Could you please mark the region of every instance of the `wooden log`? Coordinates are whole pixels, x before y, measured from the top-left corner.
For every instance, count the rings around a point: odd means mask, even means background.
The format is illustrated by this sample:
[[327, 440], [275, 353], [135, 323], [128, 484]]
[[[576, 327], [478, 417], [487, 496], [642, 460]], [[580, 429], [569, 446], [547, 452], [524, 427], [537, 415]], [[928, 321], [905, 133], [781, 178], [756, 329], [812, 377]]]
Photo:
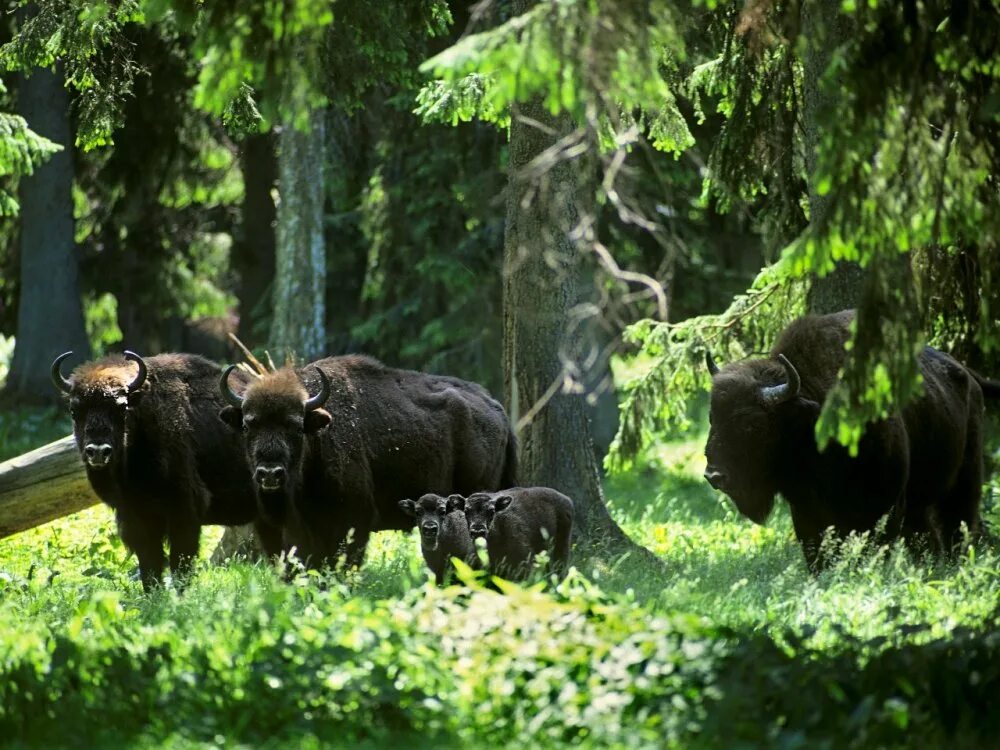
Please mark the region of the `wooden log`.
[[100, 502], [90, 486], [73, 437], [68, 436], [0, 464], [0, 539], [86, 508]]

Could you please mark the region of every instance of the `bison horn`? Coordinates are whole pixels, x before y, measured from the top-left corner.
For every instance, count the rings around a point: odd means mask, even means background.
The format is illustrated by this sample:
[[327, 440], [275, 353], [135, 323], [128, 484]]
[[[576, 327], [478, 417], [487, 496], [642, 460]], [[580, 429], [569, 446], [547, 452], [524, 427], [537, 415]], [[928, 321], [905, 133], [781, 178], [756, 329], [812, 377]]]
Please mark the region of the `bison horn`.
[[710, 373], [710, 375], [715, 376], [720, 370], [720, 369], [715, 362], [713, 357], [710, 351], [706, 349], [705, 360], [707, 368]]
[[127, 392], [131, 394], [139, 389], [145, 383], [147, 376], [147, 367], [142, 357], [131, 351], [125, 349], [124, 354], [125, 359], [136, 363], [138, 367], [137, 375], [127, 387]]
[[234, 365], [229, 365], [222, 374], [220, 380], [220, 389], [223, 397], [228, 404], [237, 408], [241, 408], [243, 404], [243, 399], [233, 391], [229, 384], [229, 378], [231, 373], [238, 366]]
[[306, 412], [311, 411], [323, 406], [328, 399], [330, 390], [329, 381], [325, 372], [316, 366], [315, 370], [320, 378], [321, 386], [320, 391], [314, 396], [307, 399], [304, 406]]
[[72, 392], [72, 382], [61, 374], [61, 362], [72, 355], [73, 351], [68, 351], [55, 358], [51, 366], [51, 375], [52, 381], [56, 388], [66, 393]]
[[773, 406], [784, 402], [796, 397], [799, 393], [801, 385], [800, 376], [788, 359], [782, 354], [778, 354], [777, 358], [784, 368], [786, 373], [787, 381], [779, 385], [763, 387], [761, 391], [761, 398], [765, 405]]

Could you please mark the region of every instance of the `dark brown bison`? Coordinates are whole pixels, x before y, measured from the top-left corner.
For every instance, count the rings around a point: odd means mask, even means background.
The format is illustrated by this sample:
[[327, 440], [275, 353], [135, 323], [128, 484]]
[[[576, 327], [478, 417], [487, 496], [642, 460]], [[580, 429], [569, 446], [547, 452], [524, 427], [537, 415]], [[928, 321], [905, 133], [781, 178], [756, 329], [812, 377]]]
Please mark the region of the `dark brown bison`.
[[467, 497], [451, 501], [450, 505], [464, 511], [471, 537], [486, 538], [490, 572], [513, 580], [522, 580], [530, 574], [535, 556], [545, 550], [550, 556], [549, 571], [564, 575], [569, 558], [574, 512], [573, 501], [558, 491], [545, 487], [515, 487], [497, 492], [478, 492]]
[[928, 537], [936, 551], [951, 551], [961, 540], [963, 523], [973, 535], [978, 531], [982, 468], [983, 388], [992, 395], [1000, 389], [941, 352], [927, 346], [918, 357], [925, 390], [898, 413], [868, 426], [854, 458], [837, 443], [818, 451], [814, 432], [820, 409], [843, 364], [853, 311], [801, 318], [785, 329], [768, 358], [733, 363], [719, 370], [708, 353], [706, 361], [713, 376], [705, 478], [715, 488], [728, 495], [742, 514], [762, 524], [771, 512], [777, 492], [788, 502], [794, 529], [810, 569], [822, 567], [819, 547], [825, 529], [832, 528], [836, 535], [873, 530], [884, 516], [886, 540], [902, 534], [911, 541]]
[[430, 493], [445, 495], [508, 484], [516, 473], [516, 442], [503, 408], [481, 386], [455, 378], [390, 368], [369, 357], [352, 355], [323, 359], [299, 369], [282, 369], [251, 382], [241, 395], [230, 386], [230, 367], [221, 378], [221, 390], [230, 404], [219, 413], [223, 420], [244, 434], [246, 452], [255, 480], [259, 507], [267, 519], [284, 526], [287, 541], [312, 568], [333, 564], [344, 554], [348, 565], [360, 565], [371, 531], [413, 528], [414, 518], [399, 508], [398, 500]]
[[126, 545], [138, 558], [142, 583], [147, 590], [160, 580], [165, 564], [164, 541], [169, 543], [171, 571], [183, 580], [197, 554], [202, 524], [236, 525], [255, 521], [265, 550], [271, 553], [280, 552], [280, 529], [258, 518], [253, 486], [240, 440], [216, 416], [225, 403], [218, 390], [219, 365], [194, 354], [164, 354], [145, 359], [127, 350], [124, 355], [110, 356], [78, 366], [68, 379], [61, 374], [60, 365], [72, 352], [57, 357], [51, 368], [53, 383], [68, 396], [75, 437], [91, 485], [98, 496], [115, 510], [119, 532]]
[[398, 504], [404, 513], [414, 518], [420, 532], [422, 554], [438, 585], [443, 585], [450, 579], [452, 571], [451, 557], [458, 558], [474, 569], [482, 568], [463, 510], [464, 497], [456, 494], [446, 498], [429, 492], [416, 501], [409, 499], [400, 500]]

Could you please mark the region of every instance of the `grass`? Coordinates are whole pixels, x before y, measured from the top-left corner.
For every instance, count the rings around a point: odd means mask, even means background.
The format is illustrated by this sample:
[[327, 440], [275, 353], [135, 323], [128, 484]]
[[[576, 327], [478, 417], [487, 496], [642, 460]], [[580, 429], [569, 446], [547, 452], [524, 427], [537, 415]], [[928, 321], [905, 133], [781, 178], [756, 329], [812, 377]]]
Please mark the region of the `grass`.
[[[870, 555], [859, 543], [848, 545], [835, 566], [818, 578], [808, 576], [785, 513], [780, 510], [766, 527], [751, 526], [700, 480], [702, 435], [695, 433], [659, 446], [628, 473], [605, 481], [610, 508], [628, 533], [665, 560], [667, 577], [648, 577], [625, 562], [586, 564], [556, 589], [513, 588], [504, 596], [477, 586], [439, 590], [428, 584], [414, 534], [376, 534], [362, 571], [340, 578], [300, 575], [287, 585], [267, 565], [239, 563], [214, 568], [205, 562], [183, 596], [170, 588], [144, 596], [106, 508], [97, 507], [0, 542], [0, 744], [187, 747], [242, 746], [587, 746], [986, 747], [1000, 727], [1000, 717], [990, 708], [1000, 686], [1000, 637], [995, 632], [1000, 573], [997, 547], [984, 543], [955, 564], [916, 562], [897, 548]], [[26, 420], [39, 443], [64, 433], [57, 417], [0, 416], [4, 450], [27, 439], [8, 440], [18, 420]], [[219, 532], [213, 530], [202, 549], [208, 553]], [[997, 520], [990, 490], [987, 515]]]

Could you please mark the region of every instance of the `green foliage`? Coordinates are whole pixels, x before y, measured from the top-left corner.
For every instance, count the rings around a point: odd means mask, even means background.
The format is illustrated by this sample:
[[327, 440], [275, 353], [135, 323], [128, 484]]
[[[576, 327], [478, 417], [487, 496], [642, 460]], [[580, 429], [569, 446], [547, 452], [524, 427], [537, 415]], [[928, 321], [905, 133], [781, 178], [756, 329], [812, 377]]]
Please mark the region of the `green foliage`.
[[136, 78], [145, 72], [133, 59], [130, 27], [144, 18], [139, 0], [110, 3], [93, 3], [80, 0], [46, 0], [39, 2], [20, 0], [19, 29], [11, 41], [0, 47], [0, 64], [4, 69], [30, 72], [32, 68], [62, 65], [67, 87], [76, 91], [75, 106], [78, 120], [76, 144], [86, 150], [112, 143], [112, 132], [121, 124], [124, 102], [131, 94]]
[[908, 747], [916, 736], [928, 746], [987, 746], [999, 729], [992, 702], [1000, 683], [997, 634], [997, 550], [977, 547], [957, 565], [915, 563], [899, 547], [874, 554], [857, 539], [819, 579], [807, 574], [786, 513], [779, 512], [767, 527], [751, 526], [700, 480], [702, 430], [646, 453], [634, 471], [608, 483], [611, 510], [630, 533], [664, 559], [669, 578], [639, 577], [623, 562], [608, 564], [576, 559], [577, 570], [558, 589], [504, 585], [505, 596], [481, 588], [440, 590], [427, 583], [416, 534], [376, 534], [361, 572], [339, 577], [295, 576], [286, 584], [266, 565], [202, 566], [183, 596], [169, 588], [146, 597], [132, 574], [133, 560], [118, 541], [109, 510], [101, 506], [0, 542], [0, 728], [6, 741], [49, 746], [359, 745], [515, 746], [704, 747], [731, 746]]
[[[72, 428], [66, 409], [50, 408], [41, 409], [25, 407], [0, 411], [0, 462], [15, 457], [47, 443], [65, 436], [71, 432]], [[5, 374], [7, 362], [0, 362], [0, 374]], [[0, 351], [0, 358], [5, 358]]]
[[[33, 132], [21, 116], [0, 111], [0, 217], [12, 217], [18, 213], [18, 204], [11, 187], [19, 177], [33, 174], [33, 169], [63, 147]], [[7, 90], [0, 79], [0, 101], [6, 99]]]
[[708, 350], [720, 364], [769, 351], [773, 333], [804, 312], [805, 291], [801, 284], [788, 283], [780, 277], [780, 264], [763, 270], [746, 293], [737, 296], [726, 310], [718, 314], [701, 315], [676, 323], [642, 320], [625, 331], [625, 340], [641, 347], [641, 357], [650, 364], [620, 384], [623, 394], [619, 432], [612, 445], [606, 463], [614, 472], [630, 469], [634, 459], [666, 432], [690, 427], [688, 416], [691, 402], [711, 383], [704, 360]]
[[568, 112], [579, 122], [600, 121], [606, 148], [635, 142], [637, 136], [628, 129], [637, 123], [630, 113], [644, 112], [638, 123], [656, 147], [679, 153], [694, 143], [685, 120], [678, 110], [668, 77], [684, 54], [669, 2], [603, 3], [567, 0], [553, 3], [541, 3], [487, 31], [469, 35], [423, 64], [422, 70], [440, 78], [422, 90], [417, 112], [429, 121], [457, 123], [475, 118], [505, 126], [509, 121], [512, 106], [539, 97], [553, 114]]

